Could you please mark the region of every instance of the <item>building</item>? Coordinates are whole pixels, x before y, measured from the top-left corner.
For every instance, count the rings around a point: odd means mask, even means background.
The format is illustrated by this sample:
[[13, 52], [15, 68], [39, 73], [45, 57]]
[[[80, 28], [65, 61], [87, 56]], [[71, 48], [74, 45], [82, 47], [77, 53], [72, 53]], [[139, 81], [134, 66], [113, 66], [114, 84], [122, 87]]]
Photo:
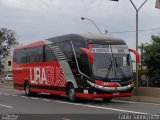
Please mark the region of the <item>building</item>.
[[7, 72], [11, 72], [13, 68], [12, 69], [13, 65], [13, 56], [6, 56], [4, 59], [4, 71]]

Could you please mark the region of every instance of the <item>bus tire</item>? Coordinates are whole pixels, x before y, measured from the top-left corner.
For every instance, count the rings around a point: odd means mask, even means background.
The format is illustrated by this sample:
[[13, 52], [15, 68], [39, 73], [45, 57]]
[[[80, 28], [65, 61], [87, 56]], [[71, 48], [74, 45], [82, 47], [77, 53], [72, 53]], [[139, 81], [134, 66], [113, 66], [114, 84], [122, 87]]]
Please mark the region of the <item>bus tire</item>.
[[60, 95], [54, 94], [50, 94], [51, 99], [52, 98], [56, 98], [60, 97]]
[[76, 102], [76, 92], [74, 87], [73, 84], [70, 84], [68, 87], [67, 92], [67, 96], [68, 94], [69, 101], [74, 102]]
[[38, 94], [35, 92], [31, 92], [30, 90], [30, 86], [28, 82], [25, 82], [24, 87], [25, 92], [26, 96], [34, 96]]
[[111, 102], [112, 98], [103, 98], [103, 101], [106, 102]]

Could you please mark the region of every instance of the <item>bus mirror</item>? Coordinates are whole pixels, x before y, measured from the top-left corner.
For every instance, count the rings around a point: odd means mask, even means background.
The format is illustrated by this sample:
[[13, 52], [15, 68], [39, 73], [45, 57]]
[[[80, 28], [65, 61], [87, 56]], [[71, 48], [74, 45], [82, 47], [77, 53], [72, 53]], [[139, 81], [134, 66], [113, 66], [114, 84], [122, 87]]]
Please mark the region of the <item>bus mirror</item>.
[[138, 51], [137, 51], [133, 49], [129, 49], [129, 51], [134, 53], [136, 57], [136, 63], [140, 62], [139, 54]]
[[[89, 64], [93, 64], [93, 54], [91, 53], [91, 51], [86, 48], [82, 48], [82, 47], [79, 49], [84, 52], [85, 54], [82, 55], [81, 58], [84, 62], [89, 62]], [[87, 59], [88, 58], [88, 59]], [[87, 60], [87, 61], [86, 61]]]

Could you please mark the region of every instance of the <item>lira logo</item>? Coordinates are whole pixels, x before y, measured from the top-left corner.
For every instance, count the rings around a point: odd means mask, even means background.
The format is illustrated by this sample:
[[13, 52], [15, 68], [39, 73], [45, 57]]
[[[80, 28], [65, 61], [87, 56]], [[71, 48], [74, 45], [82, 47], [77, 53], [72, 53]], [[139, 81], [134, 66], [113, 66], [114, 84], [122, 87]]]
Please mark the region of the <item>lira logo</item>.
[[63, 69], [60, 67], [31, 67], [30, 70], [30, 76], [31, 84], [38, 84], [49, 85], [60, 86], [64, 86], [65, 84], [65, 82], [63, 74]]

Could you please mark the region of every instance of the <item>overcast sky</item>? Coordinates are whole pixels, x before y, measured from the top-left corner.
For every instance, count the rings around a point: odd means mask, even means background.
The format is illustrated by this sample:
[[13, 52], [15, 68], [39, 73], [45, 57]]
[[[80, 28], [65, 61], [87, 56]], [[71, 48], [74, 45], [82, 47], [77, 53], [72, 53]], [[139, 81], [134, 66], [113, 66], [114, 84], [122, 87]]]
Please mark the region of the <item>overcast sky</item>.
[[[107, 0], [0, 0], [0, 27], [8, 28], [13, 30], [17, 33], [18, 37], [18, 41], [21, 43], [26, 43], [34, 41], [41, 40], [55, 36], [73, 33], [88, 33], [86, 32], [94, 33], [98, 33], [97, 29], [93, 25], [92, 23], [87, 20], [83, 21], [79, 18], [82, 16], [92, 19], [103, 32], [105, 29], [110, 32], [133, 31], [135, 30], [135, 10], [131, 4], [129, 0], [119, 0], [119, 2], [115, 2]], [[160, 28], [160, 9], [155, 8], [155, 0], [148, 0], [148, 1], [139, 12], [139, 29], [145, 29]], [[126, 41], [130, 48], [135, 48], [135, 32], [130, 33], [122, 33], [124, 34], [109, 33], [109, 35], [122, 38]], [[157, 30], [144, 32], [139, 32], [139, 44], [143, 42], [144, 43], [150, 43], [150, 35], [157, 35], [160, 33], [160, 29]], [[137, 7], [145, 0], [133, 0]]]

